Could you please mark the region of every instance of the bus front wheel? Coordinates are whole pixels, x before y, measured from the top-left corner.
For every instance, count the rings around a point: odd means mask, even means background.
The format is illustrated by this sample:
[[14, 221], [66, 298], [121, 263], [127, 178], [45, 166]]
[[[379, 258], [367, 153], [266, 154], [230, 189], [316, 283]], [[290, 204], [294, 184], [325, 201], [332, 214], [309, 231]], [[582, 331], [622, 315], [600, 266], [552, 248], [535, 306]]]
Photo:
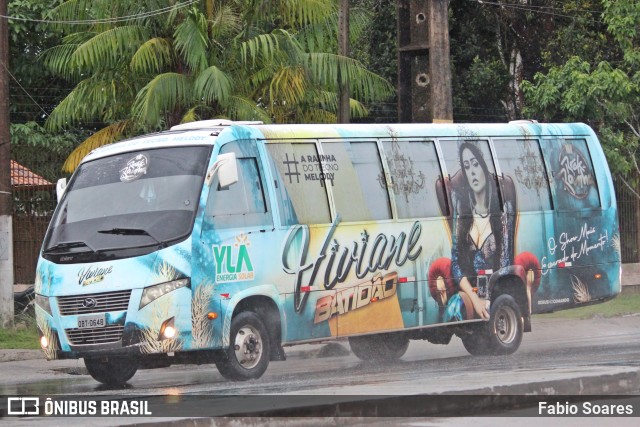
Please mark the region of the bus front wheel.
[[248, 311], [237, 314], [231, 321], [230, 342], [228, 349], [221, 350], [216, 359], [216, 364], [221, 375], [227, 379], [235, 381], [245, 381], [261, 377], [269, 365], [270, 346], [269, 337], [265, 326], [260, 317], [255, 312]]
[[360, 359], [364, 361], [390, 361], [399, 359], [404, 355], [409, 345], [409, 339], [403, 333], [395, 333], [391, 334], [383, 334], [363, 336], [350, 337], [349, 342], [352, 352]]
[[470, 334], [462, 336], [463, 345], [471, 355], [485, 355], [489, 354], [500, 355], [506, 355], [514, 353], [519, 347], [523, 336], [523, 321], [520, 309], [513, 297], [507, 294], [502, 294], [491, 304], [491, 311], [490, 320]]
[[110, 358], [105, 360], [98, 358], [84, 358], [84, 362], [88, 372], [96, 381], [111, 386], [119, 386], [123, 385], [134, 376], [137, 371], [140, 363], [135, 359], [127, 357], [120, 357], [118, 358]]

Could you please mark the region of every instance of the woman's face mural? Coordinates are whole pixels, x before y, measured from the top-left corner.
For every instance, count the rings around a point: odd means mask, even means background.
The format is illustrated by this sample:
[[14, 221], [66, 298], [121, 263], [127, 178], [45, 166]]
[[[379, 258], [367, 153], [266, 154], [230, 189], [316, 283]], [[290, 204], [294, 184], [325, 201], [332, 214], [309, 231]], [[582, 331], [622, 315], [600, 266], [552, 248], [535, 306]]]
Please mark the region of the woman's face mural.
[[483, 170], [479, 162], [474, 153], [468, 149], [464, 149], [462, 153], [462, 160], [466, 177], [469, 184], [474, 193], [478, 193], [484, 190], [486, 185], [486, 178]]

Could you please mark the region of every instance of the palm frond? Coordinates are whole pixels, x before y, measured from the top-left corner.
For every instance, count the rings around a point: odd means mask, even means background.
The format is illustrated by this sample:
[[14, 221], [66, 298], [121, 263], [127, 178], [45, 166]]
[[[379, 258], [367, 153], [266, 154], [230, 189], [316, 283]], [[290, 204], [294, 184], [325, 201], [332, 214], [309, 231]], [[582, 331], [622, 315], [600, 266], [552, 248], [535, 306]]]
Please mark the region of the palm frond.
[[197, 106], [190, 109], [183, 115], [181, 120], [180, 123], [187, 123], [196, 121], [201, 120], [200, 116], [198, 115], [197, 110], [201, 107]]
[[299, 123], [336, 123], [337, 119], [337, 115], [333, 112], [329, 111], [319, 108], [312, 107], [310, 108], [306, 108], [300, 118]]
[[[297, 35], [297, 39], [300, 41], [301, 45], [305, 46], [308, 52], [322, 52], [332, 48], [336, 48], [335, 42], [338, 38], [339, 16], [339, 12], [336, 8], [334, 12], [325, 17], [322, 21], [303, 27]], [[372, 15], [370, 11], [360, 8], [351, 8], [349, 14], [349, 37], [352, 44], [356, 42], [370, 27]]]
[[277, 64], [272, 63], [264, 64], [264, 67], [259, 69], [252, 74], [248, 77], [247, 82], [252, 87], [261, 89], [272, 79], [273, 75], [277, 72], [278, 68]]
[[242, 26], [241, 16], [229, 5], [222, 4], [213, 11], [210, 21], [211, 35], [215, 38], [221, 38], [236, 34], [241, 30]]
[[279, 49], [279, 37], [275, 34], [261, 34], [246, 41], [241, 44], [241, 55], [243, 63], [249, 63], [249, 57], [254, 66], [259, 58], [264, 62], [273, 61]]
[[128, 131], [132, 124], [131, 120], [124, 120], [112, 124], [98, 131], [81, 143], [68, 157], [62, 167], [63, 172], [72, 173], [77, 167], [82, 159], [93, 150], [104, 145], [107, 145], [121, 139], [124, 134]]
[[[93, 17], [91, 13], [92, 9], [92, 0], [68, 0], [51, 9], [46, 15], [47, 18], [58, 21], [84, 21], [92, 19]], [[54, 24], [54, 27], [65, 29], [65, 24]], [[90, 27], [89, 23], [85, 26]]]
[[586, 303], [592, 300], [587, 285], [582, 282], [578, 277], [572, 275], [571, 278], [572, 287], [574, 292], [574, 303]]
[[119, 76], [96, 75], [82, 81], [56, 106], [47, 119], [45, 126], [51, 130], [57, 130], [83, 122], [89, 122], [94, 120], [107, 121], [116, 120], [126, 111], [122, 108], [133, 100], [134, 90], [127, 81], [123, 81]]
[[303, 49], [292, 34], [285, 30], [275, 30], [271, 33], [267, 34], [260, 34], [250, 39], [243, 42], [240, 46], [241, 59], [244, 64], [249, 64], [249, 61], [253, 67], [259, 62], [266, 63], [283, 60], [286, 56], [292, 59], [301, 56]]
[[206, 68], [208, 64], [207, 57], [207, 52], [209, 45], [207, 33], [207, 23], [205, 15], [196, 9], [192, 9], [186, 18], [176, 28], [174, 35], [176, 49], [190, 69], [198, 72]]
[[175, 56], [172, 48], [171, 41], [165, 38], [156, 37], [148, 40], [141, 45], [131, 59], [130, 66], [133, 71], [146, 74], [149, 73], [159, 73], [175, 64]]
[[312, 25], [323, 21], [329, 15], [336, 10], [335, 2], [323, 0], [286, 0], [279, 2], [279, 9], [277, 12], [284, 22], [294, 27], [299, 27], [305, 25]]
[[229, 97], [226, 106], [227, 115], [233, 120], [259, 120], [269, 124], [272, 120], [265, 110], [258, 105], [251, 99], [240, 96], [234, 95]]
[[54, 73], [68, 80], [74, 80], [79, 77], [80, 74], [78, 69], [70, 66], [71, 62], [71, 57], [79, 45], [75, 44], [63, 44], [61, 45], [55, 46], [44, 51], [40, 56], [40, 60], [42, 60], [46, 67], [50, 69]]
[[289, 105], [296, 105], [305, 97], [307, 86], [307, 77], [304, 68], [298, 66], [290, 67], [281, 67], [274, 75], [270, 82], [268, 93], [268, 97], [271, 102], [279, 102]]
[[177, 73], [164, 73], [157, 76], [146, 85], [138, 94], [132, 108], [132, 116], [141, 123], [151, 128], [158, 128], [162, 125], [165, 114], [175, 111], [188, 104], [192, 98], [192, 89], [189, 80], [185, 75]]
[[102, 32], [98, 34], [79, 46], [73, 54], [71, 58], [71, 65], [76, 66], [83, 70], [93, 70], [113, 67], [126, 61], [148, 37], [148, 30], [142, 26], [136, 25], [128, 25], [118, 27]]
[[199, 74], [194, 84], [195, 96], [196, 98], [201, 99], [208, 104], [215, 102], [226, 102], [231, 93], [233, 85], [233, 79], [222, 70], [215, 66], [210, 66]]
[[363, 104], [356, 100], [350, 97], [349, 103], [350, 113], [351, 118], [357, 119], [367, 117], [369, 113], [369, 111]]
[[378, 100], [385, 100], [392, 96], [394, 92], [393, 87], [384, 79], [368, 70], [358, 61], [351, 58], [333, 54], [325, 53], [311, 53], [306, 56], [306, 64], [310, 70], [314, 80], [323, 87], [330, 90], [336, 91], [339, 84], [347, 84], [349, 88], [351, 97], [366, 102]]

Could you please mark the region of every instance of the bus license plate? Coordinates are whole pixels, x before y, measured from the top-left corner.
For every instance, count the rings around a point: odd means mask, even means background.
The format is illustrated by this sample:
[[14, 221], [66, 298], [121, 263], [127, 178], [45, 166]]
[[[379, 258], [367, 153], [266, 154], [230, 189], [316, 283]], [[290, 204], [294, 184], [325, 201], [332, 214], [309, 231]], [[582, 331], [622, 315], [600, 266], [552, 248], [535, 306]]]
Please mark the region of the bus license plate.
[[97, 328], [105, 326], [105, 317], [104, 312], [103, 314], [91, 315], [83, 316], [78, 318], [78, 328], [82, 329], [83, 328]]

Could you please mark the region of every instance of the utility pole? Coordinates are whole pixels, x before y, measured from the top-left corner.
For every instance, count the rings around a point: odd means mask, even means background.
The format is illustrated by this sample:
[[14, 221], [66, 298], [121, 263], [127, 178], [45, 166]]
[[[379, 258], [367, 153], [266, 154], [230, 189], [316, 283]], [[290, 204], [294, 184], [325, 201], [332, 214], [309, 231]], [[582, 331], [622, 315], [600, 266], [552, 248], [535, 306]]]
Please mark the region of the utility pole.
[[398, 22], [397, 30], [398, 44], [398, 117], [400, 122], [429, 122], [440, 123], [453, 121], [450, 61], [449, 57], [448, 0], [397, 0]]
[[[349, 44], [349, 14], [350, 0], [340, 0], [339, 20], [338, 25], [338, 45], [339, 55], [346, 57], [348, 57], [350, 53]], [[349, 106], [350, 97], [348, 83], [340, 84], [342, 73], [339, 68], [338, 74], [339, 78], [338, 105], [337, 117], [339, 123], [350, 123], [350, 104]]]
[[[8, 19], [0, 16], [0, 327], [5, 328], [13, 325], [13, 240], [12, 223], [12, 202], [10, 164], [9, 98], [9, 83], [8, 74], [9, 54], [8, 31]], [[0, 0], [0, 15], [8, 17], [8, 0]]]

